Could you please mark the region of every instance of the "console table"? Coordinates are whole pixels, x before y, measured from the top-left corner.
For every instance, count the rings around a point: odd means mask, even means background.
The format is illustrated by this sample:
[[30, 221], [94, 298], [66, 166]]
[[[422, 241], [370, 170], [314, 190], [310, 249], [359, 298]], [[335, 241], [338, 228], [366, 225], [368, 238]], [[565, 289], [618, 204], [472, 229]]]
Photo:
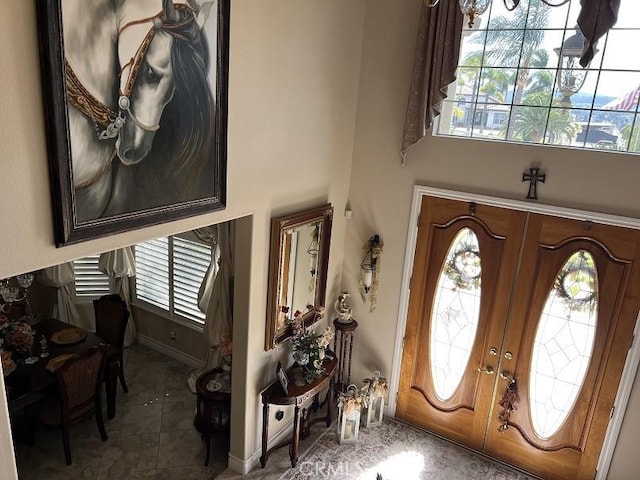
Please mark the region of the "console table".
[[[285, 394], [277, 379], [265, 389], [261, 395], [263, 407], [262, 454], [260, 460], [261, 465], [264, 469], [271, 452], [286, 445], [292, 445], [290, 449], [290, 457], [292, 468], [297, 464], [299, 443], [301, 431], [304, 438], [308, 433], [312, 425], [324, 420], [328, 429], [333, 421], [334, 384], [332, 380], [336, 370], [337, 360], [333, 352], [328, 351], [324, 362], [325, 374], [311, 383], [300, 386], [293, 383], [294, 374], [291, 368], [286, 372], [290, 380], [288, 387], [288, 393]], [[292, 438], [268, 449], [267, 448], [270, 405], [295, 405], [294, 420]], [[327, 416], [310, 420], [310, 413], [307, 408], [302, 408], [303, 403], [309, 399], [314, 397], [314, 405], [317, 405], [317, 397], [324, 388], [328, 388], [327, 395], [325, 401], [327, 405]]]

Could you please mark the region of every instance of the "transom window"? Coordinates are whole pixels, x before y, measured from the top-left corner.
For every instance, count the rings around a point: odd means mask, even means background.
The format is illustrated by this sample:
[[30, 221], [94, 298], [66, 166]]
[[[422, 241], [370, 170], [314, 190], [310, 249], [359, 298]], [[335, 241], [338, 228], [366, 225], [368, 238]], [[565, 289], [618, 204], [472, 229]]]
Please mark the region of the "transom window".
[[[638, 101], [640, 97], [640, 57], [633, 52], [640, 43], [640, 1], [622, 0], [617, 24], [597, 43], [597, 53], [587, 69], [581, 69], [576, 58], [571, 68], [565, 68], [560, 56], [571, 48], [582, 46], [582, 37], [576, 27], [581, 1], [573, 0], [561, 7], [551, 7], [538, 0], [522, 0], [520, 6], [509, 12], [501, 1], [492, 1], [490, 9], [477, 20], [473, 29], [464, 29], [456, 81], [449, 88], [435, 132], [439, 135], [539, 144], [640, 153], [640, 122], [638, 118]], [[580, 87], [575, 94], [570, 91]]]

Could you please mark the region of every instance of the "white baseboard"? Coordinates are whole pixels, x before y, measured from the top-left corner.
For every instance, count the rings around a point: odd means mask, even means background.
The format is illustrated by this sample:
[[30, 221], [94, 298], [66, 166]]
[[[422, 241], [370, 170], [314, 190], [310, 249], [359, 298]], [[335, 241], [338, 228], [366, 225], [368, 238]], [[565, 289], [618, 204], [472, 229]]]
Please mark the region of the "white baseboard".
[[[255, 468], [259, 466], [260, 458], [262, 454], [262, 449], [260, 448], [246, 460], [242, 460], [230, 454], [228, 457], [228, 469], [232, 470], [241, 474], [245, 475]], [[293, 422], [292, 420], [277, 432], [268, 442], [268, 448], [278, 444], [291, 436], [293, 431]]]
[[249, 464], [251, 458], [245, 461], [240, 459], [229, 453], [228, 458], [227, 470], [231, 470], [245, 476], [252, 468]]
[[179, 350], [150, 337], [139, 333], [137, 333], [136, 338], [138, 342], [165, 355], [181, 362], [196, 369], [202, 368], [204, 364], [202, 360], [187, 354]]

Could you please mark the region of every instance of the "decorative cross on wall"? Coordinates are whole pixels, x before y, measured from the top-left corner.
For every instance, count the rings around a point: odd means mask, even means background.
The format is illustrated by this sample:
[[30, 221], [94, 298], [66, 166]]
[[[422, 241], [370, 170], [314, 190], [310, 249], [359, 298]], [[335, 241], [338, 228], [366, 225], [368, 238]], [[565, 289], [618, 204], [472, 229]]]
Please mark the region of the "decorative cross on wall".
[[530, 199], [537, 200], [537, 182], [545, 183], [546, 174], [540, 174], [540, 169], [536, 167], [534, 168], [529, 168], [529, 173], [523, 173], [522, 178], [522, 182], [529, 181], [529, 188], [528, 193], [526, 199]]

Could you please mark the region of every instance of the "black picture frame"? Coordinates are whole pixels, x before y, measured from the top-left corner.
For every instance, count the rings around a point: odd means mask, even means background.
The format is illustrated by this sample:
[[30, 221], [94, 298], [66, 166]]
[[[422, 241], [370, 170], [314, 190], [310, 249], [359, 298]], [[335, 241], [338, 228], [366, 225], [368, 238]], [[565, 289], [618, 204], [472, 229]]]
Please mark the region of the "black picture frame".
[[[62, 0], [36, 0], [42, 80], [55, 245], [58, 247], [223, 209], [226, 205], [228, 83], [230, 0], [174, 0], [175, 4], [189, 5], [214, 4], [207, 12], [207, 20], [200, 29], [208, 58], [207, 80], [199, 82], [208, 90], [207, 130], [198, 137], [184, 135], [180, 138], [208, 138], [190, 151], [197, 152], [193, 157], [184, 156], [185, 149], [167, 133], [172, 126], [184, 127], [185, 120], [176, 114], [183, 104], [174, 99], [178, 88], [174, 90], [157, 125], [148, 155], [134, 165], [125, 165], [122, 154], [115, 146], [109, 163], [104, 162], [103, 173], [87, 182], [74, 183], [74, 160], [79, 162], [89, 157], [97, 161], [98, 156], [87, 155], [72, 157], [72, 139], [79, 138], [70, 125], [77, 129], [78, 121], [70, 122], [70, 110], [77, 120], [79, 110], [74, 102], [77, 91], [69, 90], [68, 72], [76, 70], [67, 66], [67, 53], [82, 51], [83, 43], [69, 44], [65, 52]], [[110, 182], [111, 188], [108, 198], [88, 195], [84, 189], [92, 188], [99, 182]], [[139, 74], [134, 78], [135, 82], [154, 81], [154, 73], [143, 58]], [[116, 79], [113, 87], [116, 97], [113, 112], [123, 113], [119, 101], [122, 97], [120, 80]], [[131, 119], [124, 120], [140, 127], [133, 114], [136, 97], [131, 94]], [[172, 148], [187, 160], [177, 166], [173, 163], [177, 156], [171, 157]], [[85, 123], [94, 122], [96, 138], [102, 127], [90, 116]], [[87, 205], [98, 210], [105, 205], [99, 214], [86, 214]], [[91, 2], [82, 5], [82, 16], [90, 9]], [[197, 125], [201, 117], [194, 118], [190, 125]], [[174, 116], [167, 114], [172, 104]], [[168, 150], [155, 144], [170, 145]], [[181, 183], [168, 183], [177, 178]], [[189, 89], [183, 86], [184, 97]], [[145, 170], [154, 169], [152, 174], [147, 174]], [[162, 0], [164, 10], [168, 0]], [[154, 147], [157, 154], [151, 159]], [[174, 85], [179, 84], [176, 75]], [[91, 137], [85, 134], [83, 141]], [[164, 162], [150, 162], [160, 159]]]
[[285, 371], [282, 366], [281, 362], [278, 362], [278, 364], [276, 370], [276, 375], [278, 379], [280, 385], [285, 395], [288, 395], [288, 384], [289, 382], [288, 377]]

